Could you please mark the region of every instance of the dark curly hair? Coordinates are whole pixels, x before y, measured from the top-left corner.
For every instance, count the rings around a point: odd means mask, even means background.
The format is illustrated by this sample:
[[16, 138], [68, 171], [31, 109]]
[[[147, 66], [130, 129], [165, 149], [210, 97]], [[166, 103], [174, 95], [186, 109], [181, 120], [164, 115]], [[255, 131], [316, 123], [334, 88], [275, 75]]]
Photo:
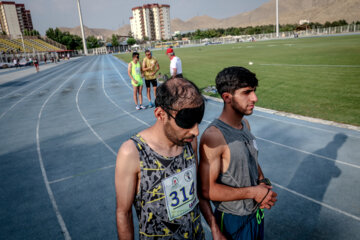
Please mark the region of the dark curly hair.
[[160, 107], [171, 110], [178, 110], [182, 109], [185, 105], [195, 106], [199, 106], [205, 102], [198, 87], [192, 82], [184, 78], [173, 78], [164, 82], [164, 83], [157, 87], [156, 92], [155, 106]]
[[257, 87], [258, 85], [258, 79], [256, 78], [256, 74], [253, 73], [247, 69], [243, 67], [236, 66], [232, 66], [224, 69], [220, 72], [218, 74], [215, 81], [217, 90], [220, 95], [220, 97], [223, 93], [228, 92], [232, 94], [238, 89], [240, 88], [249, 87]]

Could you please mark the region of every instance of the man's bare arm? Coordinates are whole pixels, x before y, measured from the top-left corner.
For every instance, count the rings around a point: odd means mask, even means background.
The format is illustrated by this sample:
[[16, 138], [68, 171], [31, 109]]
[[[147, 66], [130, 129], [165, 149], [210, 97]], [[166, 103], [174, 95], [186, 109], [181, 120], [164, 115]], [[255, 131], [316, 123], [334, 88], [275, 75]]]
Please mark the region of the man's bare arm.
[[132, 65], [131, 61], [128, 65], [128, 74], [131, 80], [134, 81], [135, 84], [137, 84], [137, 82], [133, 77], [131, 73], [132, 71]]
[[173, 72], [172, 77], [175, 77], [177, 74], [177, 68], [173, 68]]
[[[213, 214], [211, 206], [209, 200], [206, 199], [202, 197], [201, 191], [198, 191], [199, 205], [202, 214], [210, 227], [212, 234], [213, 239], [216, 240], [226, 240], [226, 239], [222, 234], [216, 222], [216, 220]], [[197, 189], [199, 190], [201, 189], [200, 184], [200, 179], [198, 176], [198, 168], [197, 143], [197, 139], [196, 137], [192, 143], [192, 146], [194, 151], [195, 159], [196, 157], [197, 175], [198, 185]]]
[[132, 140], [129, 140], [123, 144], [120, 149], [117, 156], [115, 172], [115, 179], [116, 201], [116, 215], [117, 223], [118, 239], [134, 239], [134, 232], [132, 212], [132, 206], [137, 188], [138, 176], [139, 170], [140, 172], [139, 156], [138, 152]]
[[[218, 128], [212, 127], [205, 131], [205, 132], [202, 136], [200, 146], [200, 155], [201, 159], [199, 167], [202, 191], [203, 196], [208, 199], [215, 201], [230, 201], [248, 199], [253, 199], [257, 202], [261, 202], [271, 187], [262, 185], [249, 187], [236, 188], [217, 183], [217, 179], [221, 171], [221, 160], [226, 146], [226, 142]], [[268, 194], [263, 202], [268, 202], [271, 198], [271, 194]]]

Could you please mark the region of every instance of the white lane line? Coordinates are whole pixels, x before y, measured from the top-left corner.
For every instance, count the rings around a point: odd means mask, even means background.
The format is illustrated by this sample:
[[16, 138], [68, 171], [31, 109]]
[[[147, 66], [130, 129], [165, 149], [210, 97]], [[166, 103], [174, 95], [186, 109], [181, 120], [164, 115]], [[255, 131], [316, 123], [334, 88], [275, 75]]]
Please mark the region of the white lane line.
[[[91, 173], [93, 173], [101, 170], [105, 170], [110, 168], [114, 168], [115, 167], [114, 163], [113, 165], [109, 165], [104, 167], [90, 170], [85, 172], [81, 172], [77, 174], [70, 176], [62, 178], [55, 180], [49, 182], [49, 184], [52, 184], [68, 180], [73, 178], [76, 177], [87, 175]], [[116, 156], [115, 153], [114, 155]]]
[[[251, 116], [255, 116], [260, 118], [264, 118], [288, 124], [295, 125], [308, 128], [317, 130], [330, 133], [336, 134], [340, 133], [335, 131], [319, 128], [302, 124], [296, 123], [291, 122], [283, 120], [273, 118], [260, 115], [256, 114], [252, 114]], [[347, 134], [343, 133], [349, 137], [358, 138], [360, 138], [360, 136], [350, 135], [352, 134]]]
[[[279, 143], [266, 139], [256, 136], [255, 136], [256, 138], [273, 144], [276, 145], [293, 150], [299, 152], [310, 155], [327, 160], [341, 164], [348, 165], [348, 166], [360, 169], [360, 166], [358, 165], [349, 163], [335, 159], [331, 158], [321, 155], [313, 153], [306, 151], [293, 147], [283, 144]], [[202, 120], [209, 123], [211, 123], [211, 122], [207, 120]]]
[[[350, 217], [356, 220], [360, 221], [360, 218], [351, 214], [336, 208], [329, 205], [316, 200], [306, 196], [293, 190], [291, 190], [279, 184], [271, 182], [276, 186], [292, 193], [303, 198], [318, 204], [322, 206], [326, 207], [337, 212]], [[202, 120], [209, 123], [211, 122], [207, 120], [206, 120]], [[294, 150], [296, 150], [295, 148]]]
[[122, 80], [125, 84], [130, 90], [134, 90], [133, 89], [129, 84], [124, 78], [120, 72], [119, 72], [114, 64], [111, 60], [110, 58], [110, 62], [115, 70], [121, 78]]
[[38, 115], [38, 118], [36, 130], [36, 136], [37, 150], [39, 162], [42, 174], [47, 191], [51, 202], [55, 213], [59, 224], [64, 235], [65, 240], [71, 240], [71, 237], [61, 214], [57, 204], [52, 190], [49, 182], [43, 161], [40, 144], [40, 138], [39, 134], [40, 126], [40, 122], [44, 108], [55, 93], [66, 83], [70, 80], [79, 72], [84, 68], [85, 68], [85, 63], [78, 71], [74, 73], [66, 80], [60, 85], [50, 94], [41, 107], [40, 111]]
[[[56, 75], [56, 73], [63, 70], [64, 69], [57, 68], [59, 69], [56, 69], [53, 73], [52, 71], [49, 75], [49, 73], [44, 73], [44, 76], [42, 76], [29, 84], [19, 88], [19, 89], [14, 90], [14, 91], [7, 94], [3, 96], [0, 96], [0, 100], [1, 99], [8, 97], [8, 96], [13, 94], [17, 92], [27, 88], [37, 83], [39, 83], [40, 79], [44, 78], [48, 78], [52, 75]], [[63, 65], [58, 65], [61, 66]]]
[[[144, 121], [138, 118], [134, 115], [130, 113], [121, 107], [110, 98], [105, 89], [104, 76], [104, 72], [102, 72], [102, 88], [105, 95], [112, 104], [113, 104], [122, 111], [131, 117], [135, 119], [141, 123], [149, 127], [150, 127], [150, 125]], [[120, 76], [123, 80], [124, 81], [125, 81], [123, 77], [119, 71], [117, 71], [117, 70], [114, 65], [113, 65], [115, 69]]]
[[346, 68], [360, 68], [360, 65], [330, 65], [318, 64], [320, 65], [312, 64], [308, 64], [310, 65], [304, 64], [260, 64], [258, 65], [265, 66], [281, 66], [298, 67], [329, 67]]
[[[282, 122], [287, 124], [299, 126], [304, 127], [321, 131], [326, 132], [337, 134], [338, 132], [330, 130], [320, 128], [306, 125], [305, 124], [295, 123], [290, 121], [282, 120], [274, 118], [264, 116], [257, 114], [253, 114], [250, 116], [255, 116], [257, 117], [269, 119], [275, 121]], [[213, 105], [218, 106], [217, 102], [214, 102], [212, 99], [208, 102]], [[345, 134], [349, 137], [358, 138], [360, 138], [359, 136], [351, 135], [353, 134]], [[274, 113], [269, 113], [271, 114], [275, 114], [279, 116], [286, 117], [288, 117]], [[312, 122], [313, 121], [304, 120], [298, 119], [302, 121]], [[299, 118], [294, 118], [297, 119]], [[323, 124], [325, 123], [320, 123]], [[330, 124], [325, 124], [328, 125]], [[276, 112], [275, 110], [274, 112]], [[290, 118], [292, 118], [291, 116]], [[338, 127], [337, 125], [336, 127]]]
[[[79, 112], [83, 120], [87, 125], [93, 133], [114, 155], [115, 156], [117, 156], [117, 153], [108, 145], [105, 142], [96, 132], [90, 125], [86, 119], [81, 112], [78, 103], [78, 94], [83, 85], [86, 80], [84, 79], [76, 95], [76, 101], [78, 109]], [[104, 83], [104, 72], [102, 72], [102, 85], [103, 91], [106, 96], [109, 100], [111, 102], [117, 107], [125, 113], [131, 117], [135, 119], [141, 123], [147, 126], [151, 126], [149, 124], [145, 122], [128, 112], [122, 108], [111, 99], [108, 95], [105, 90]], [[61, 182], [79, 176], [84, 175], [88, 173], [106, 169], [113, 167], [115, 167], [115, 165], [110, 165], [102, 168], [91, 170], [87, 172], [81, 173], [74, 175], [55, 180], [51, 181], [50, 184]], [[103, 66], [103, 62], [102, 60], [102, 64]], [[121, 76], [120, 72], [119, 75]], [[115, 66], [114, 67], [116, 70]]]
[[[55, 76], [55, 78], [42, 85], [23, 97], [15, 103], [13, 105], [0, 115], [0, 120], [10, 111], [18, 104], [38, 90], [43, 88], [47, 85], [54, 82], [54, 81], [58, 79]], [[71, 72], [72, 70], [72, 69], [71, 70], [67, 70], [64, 72], [63, 73], [64, 76], [66, 72]]]
[[81, 85], [78, 90], [76, 96], [76, 103], [77, 109], [81, 117], [85, 123], [92, 132], [107, 148], [116, 156], [116, 152], [104, 141], [101, 137], [91, 126], [87, 120], [82, 113], [80, 109], [80, 107], [78, 102], [79, 97], [79, 93], [82, 87], [86, 80], [86, 78], [82, 81]]
[[317, 154], [306, 151], [299, 149], [286, 145], [279, 143], [266, 139], [256, 136], [256, 138], [261, 140], [264, 141], [286, 148], [303, 153], [310, 155], [327, 160], [341, 164], [348, 165], [348, 166], [360, 169], [360, 166], [358, 165], [349, 163], [335, 159], [324, 156]]
[[360, 221], [360, 217], [354, 215], [339, 209], [331, 206], [327, 204], [314, 199], [302, 194], [290, 189], [276, 183], [275, 184], [272, 180], [272, 184], [276, 186], [293, 194], [308, 200], [322, 206], [339, 213], [347, 216], [354, 219], [355, 220]]

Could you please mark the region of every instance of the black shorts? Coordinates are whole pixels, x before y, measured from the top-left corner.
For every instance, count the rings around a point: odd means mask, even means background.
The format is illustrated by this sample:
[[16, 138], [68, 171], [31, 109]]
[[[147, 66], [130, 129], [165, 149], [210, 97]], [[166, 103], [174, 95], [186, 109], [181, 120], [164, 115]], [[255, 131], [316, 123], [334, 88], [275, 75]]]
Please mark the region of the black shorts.
[[153, 80], [145, 80], [146, 87], [149, 88], [150, 88], [150, 82], [153, 87], [157, 87], [157, 80], [155, 79], [151, 79]]

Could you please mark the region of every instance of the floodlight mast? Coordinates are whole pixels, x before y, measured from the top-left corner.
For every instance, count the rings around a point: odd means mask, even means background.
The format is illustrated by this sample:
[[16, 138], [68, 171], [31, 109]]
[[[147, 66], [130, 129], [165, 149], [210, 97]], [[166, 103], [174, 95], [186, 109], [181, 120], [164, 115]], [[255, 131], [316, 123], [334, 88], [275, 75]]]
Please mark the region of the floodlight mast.
[[278, 0], [276, 0], [276, 36], [278, 39], [279, 35], [279, 21], [278, 6]]
[[78, 12], [79, 12], [80, 24], [82, 36], [83, 44], [84, 54], [87, 55], [88, 55], [88, 49], [87, 51], [86, 41], [83, 25], [81, 10], [80, 4], [80, 0], [77, 0]]

